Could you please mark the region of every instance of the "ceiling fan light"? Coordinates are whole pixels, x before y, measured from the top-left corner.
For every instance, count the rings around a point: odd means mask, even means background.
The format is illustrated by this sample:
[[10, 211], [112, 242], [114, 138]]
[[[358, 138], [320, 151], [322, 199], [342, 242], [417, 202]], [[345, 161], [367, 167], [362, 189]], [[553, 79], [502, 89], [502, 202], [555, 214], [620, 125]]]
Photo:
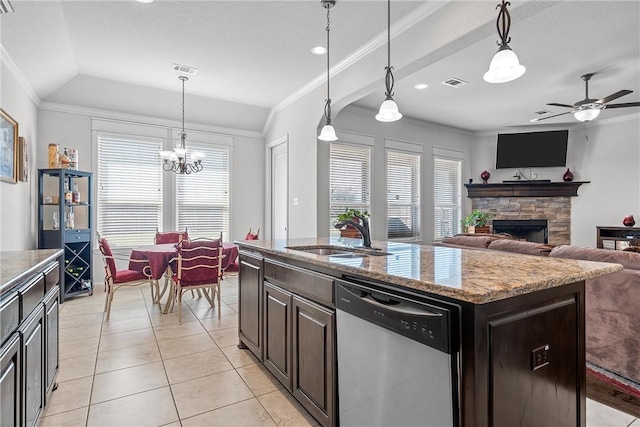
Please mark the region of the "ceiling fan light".
[[391, 98], [387, 98], [382, 104], [380, 108], [379, 113], [375, 116], [376, 120], [383, 122], [391, 122], [396, 121], [402, 118], [402, 114], [399, 112], [398, 107], [394, 100]]
[[592, 120], [596, 118], [600, 113], [601, 109], [595, 108], [587, 108], [575, 112], [574, 117], [578, 120], [582, 122], [587, 122]]
[[514, 80], [520, 77], [525, 73], [526, 69], [523, 65], [520, 64], [517, 55], [511, 50], [509, 46], [505, 44], [500, 48], [491, 61], [489, 69], [483, 76], [484, 80], [489, 83], [502, 83]]
[[334, 141], [338, 140], [334, 127], [330, 124], [325, 124], [322, 129], [320, 134], [318, 137], [319, 140], [326, 141]]

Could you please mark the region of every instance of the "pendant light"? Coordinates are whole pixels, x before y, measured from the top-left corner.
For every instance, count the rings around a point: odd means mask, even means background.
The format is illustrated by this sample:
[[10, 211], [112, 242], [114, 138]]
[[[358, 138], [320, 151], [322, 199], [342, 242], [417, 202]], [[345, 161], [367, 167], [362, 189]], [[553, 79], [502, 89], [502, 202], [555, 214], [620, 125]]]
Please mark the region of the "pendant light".
[[491, 61], [489, 69], [483, 76], [485, 81], [491, 83], [502, 83], [514, 80], [522, 76], [526, 70], [524, 66], [520, 64], [517, 56], [511, 49], [508, 44], [511, 40], [509, 33], [511, 22], [510, 14], [507, 8], [511, 3], [503, 1], [495, 7], [500, 9], [496, 23], [498, 34], [502, 40], [498, 42], [499, 48]]
[[319, 140], [326, 141], [336, 141], [338, 138], [335, 132], [335, 130], [331, 123], [331, 102], [330, 95], [329, 56], [330, 50], [329, 46], [330, 24], [329, 10], [335, 5], [335, 0], [321, 0], [321, 4], [327, 11], [327, 24], [326, 28], [327, 38], [327, 97], [324, 109], [325, 123], [318, 138]]
[[171, 151], [161, 151], [160, 156], [163, 161], [162, 165], [164, 170], [173, 172], [177, 174], [189, 174], [199, 172], [203, 170], [202, 160], [205, 154], [197, 151], [191, 152], [190, 158], [191, 162], [187, 162], [186, 138], [184, 114], [185, 112], [185, 82], [189, 78], [182, 75], [178, 77], [182, 82], [182, 129], [180, 135], [180, 145]]
[[378, 113], [375, 117], [377, 121], [386, 122], [391, 122], [399, 120], [402, 116], [398, 109], [397, 105], [393, 99], [393, 94], [394, 78], [392, 72], [393, 68], [390, 64], [390, 0], [388, 0], [388, 64], [385, 68], [386, 72], [385, 81], [386, 90], [385, 94], [386, 98], [382, 104]]

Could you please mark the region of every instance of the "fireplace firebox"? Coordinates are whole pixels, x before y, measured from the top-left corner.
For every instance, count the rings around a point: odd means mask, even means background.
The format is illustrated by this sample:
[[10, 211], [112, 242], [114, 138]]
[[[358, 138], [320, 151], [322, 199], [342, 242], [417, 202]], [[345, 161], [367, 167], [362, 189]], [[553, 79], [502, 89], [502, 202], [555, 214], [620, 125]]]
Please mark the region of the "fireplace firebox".
[[508, 233], [517, 239], [540, 243], [548, 243], [548, 221], [544, 219], [514, 220], [499, 220], [495, 219], [492, 221], [493, 225], [493, 233]]

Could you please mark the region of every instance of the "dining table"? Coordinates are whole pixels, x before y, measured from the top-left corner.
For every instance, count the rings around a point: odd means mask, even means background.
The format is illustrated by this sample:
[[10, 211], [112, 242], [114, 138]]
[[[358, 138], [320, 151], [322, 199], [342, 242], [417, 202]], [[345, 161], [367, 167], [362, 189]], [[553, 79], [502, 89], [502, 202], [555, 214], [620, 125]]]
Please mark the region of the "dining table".
[[[149, 263], [130, 262], [128, 269], [133, 270], [142, 271], [148, 264], [150, 272], [151, 280], [158, 282], [166, 272], [167, 276], [164, 287], [157, 297], [158, 302], [160, 305], [160, 299], [166, 291], [168, 283], [171, 282], [168, 298], [162, 313], [167, 313], [173, 301], [173, 282], [170, 278], [172, 273], [171, 268], [171, 263], [177, 256], [177, 243], [167, 243], [165, 244], [156, 244], [139, 246], [132, 249], [130, 256], [130, 260], [134, 261], [144, 260]], [[223, 254], [221, 269], [224, 271], [231, 266], [233, 266], [238, 255], [238, 247], [234, 244], [229, 242], [222, 244]]]

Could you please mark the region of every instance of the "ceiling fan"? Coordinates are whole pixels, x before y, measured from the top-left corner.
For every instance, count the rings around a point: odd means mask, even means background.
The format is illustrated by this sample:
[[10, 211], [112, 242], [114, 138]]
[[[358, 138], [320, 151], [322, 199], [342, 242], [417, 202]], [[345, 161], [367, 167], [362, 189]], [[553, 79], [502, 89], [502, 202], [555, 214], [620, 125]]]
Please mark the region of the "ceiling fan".
[[573, 113], [576, 119], [580, 121], [587, 122], [596, 118], [599, 114], [601, 110], [613, 108], [617, 108], [636, 107], [640, 106], [640, 102], [623, 103], [613, 104], [606, 104], [609, 102], [634, 92], [631, 90], [621, 90], [606, 97], [597, 100], [589, 98], [588, 87], [589, 80], [596, 73], [591, 73], [580, 76], [585, 83], [585, 99], [579, 101], [572, 105], [557, 103], [549, 103], [546, 105], [570, 108], [573, 110], [562, 113], [540, 118], [532, 119], [531, 122], [536, 122], [568, 114]]

